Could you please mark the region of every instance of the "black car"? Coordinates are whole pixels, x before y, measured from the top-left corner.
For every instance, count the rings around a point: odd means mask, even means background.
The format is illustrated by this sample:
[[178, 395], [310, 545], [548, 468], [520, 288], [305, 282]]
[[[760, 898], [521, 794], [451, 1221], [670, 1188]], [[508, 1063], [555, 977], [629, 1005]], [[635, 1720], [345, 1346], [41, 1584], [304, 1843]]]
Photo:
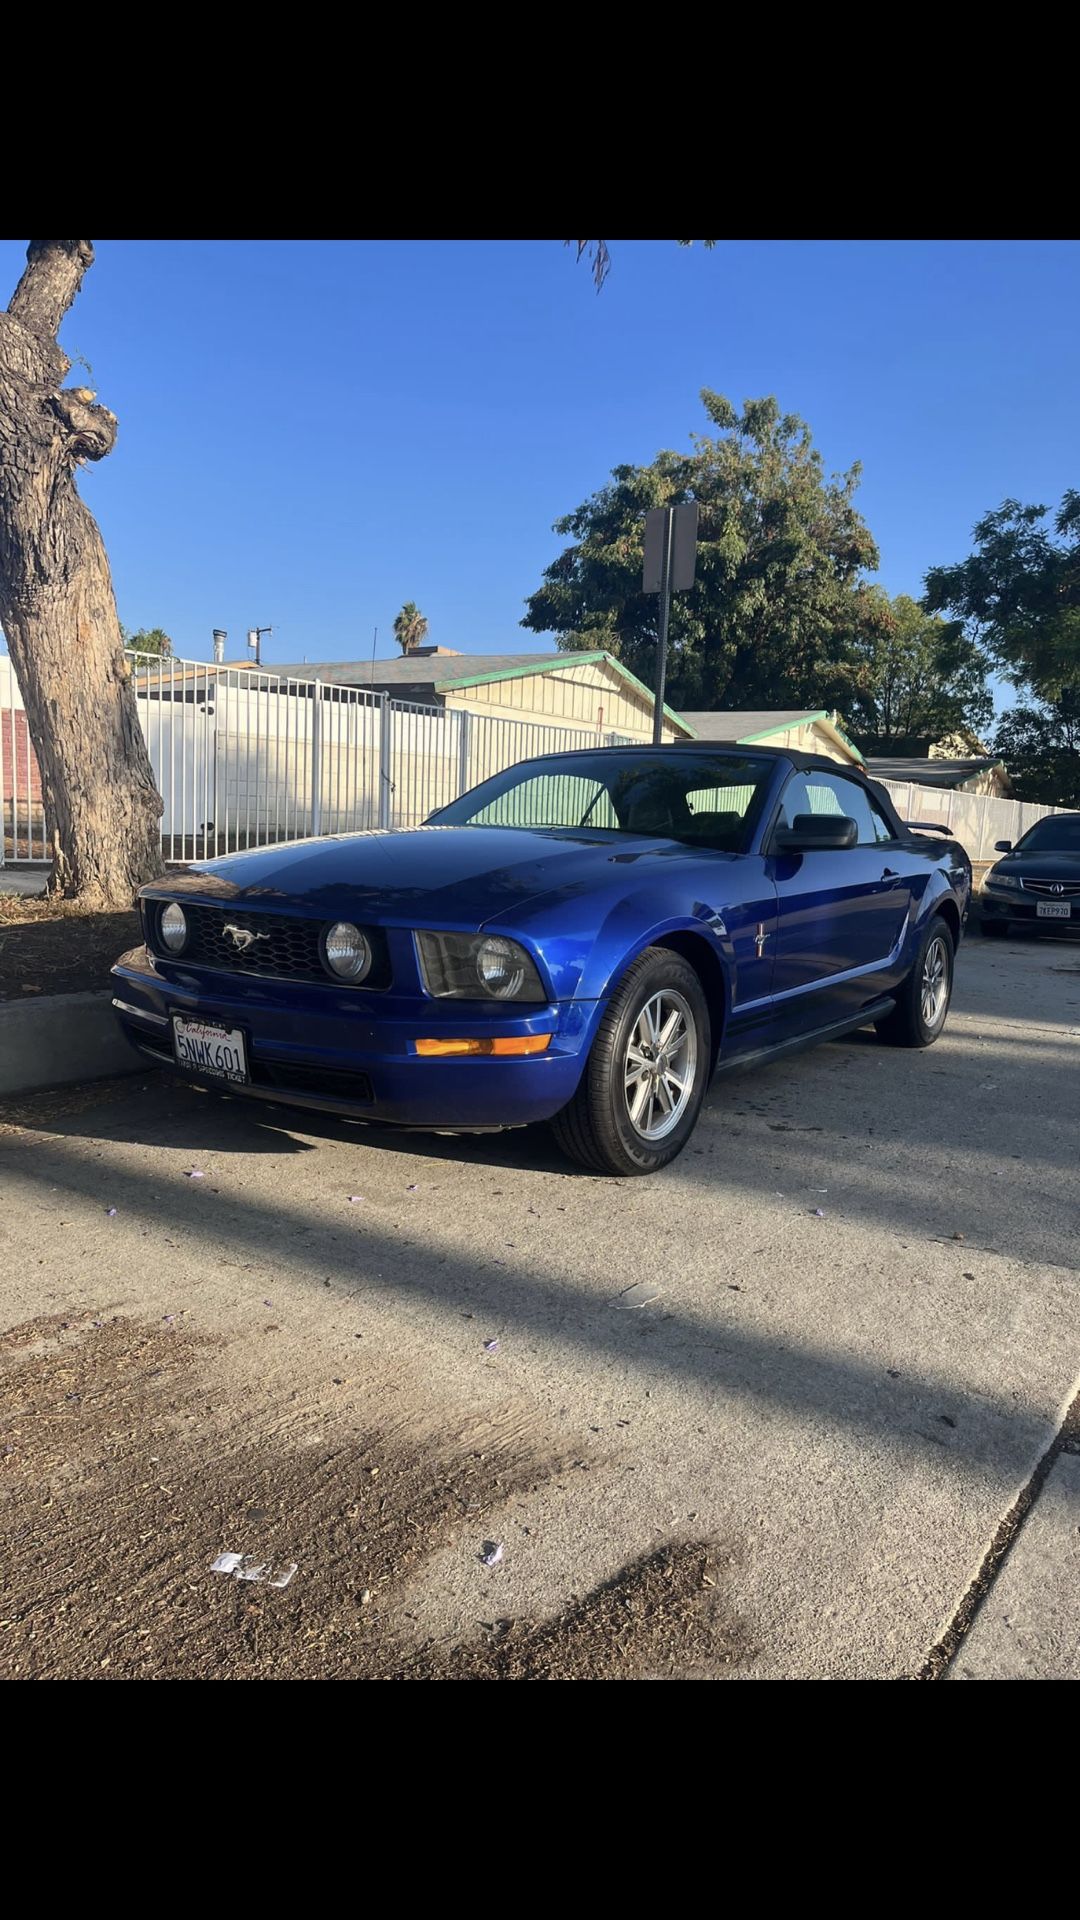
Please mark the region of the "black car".
[[1006, 840], [997, 842], [995, 851], [1005, 856], [987, 873], [980, 896], [982, 933], [996, 936], [1018, 926], [1053, 933], [1080, 928], [1080, 813], [1062, 813], [1042, 818], [1015, 844]]

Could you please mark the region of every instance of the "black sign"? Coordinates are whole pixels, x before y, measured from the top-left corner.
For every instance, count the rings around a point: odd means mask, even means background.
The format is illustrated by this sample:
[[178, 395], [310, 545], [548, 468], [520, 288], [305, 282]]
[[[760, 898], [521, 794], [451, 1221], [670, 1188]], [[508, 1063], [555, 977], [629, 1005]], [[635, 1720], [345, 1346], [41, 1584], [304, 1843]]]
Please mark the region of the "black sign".
[[643, 584], [644, 592], [661, 592], [664, 584], [665, 544], [670, 531], [671, 549], [669, 591], [682, 591], [692, 586], [695, 574], [699, 508], [696, 501], [671, 508], [655, 508], [647, 514], [645, 524]]

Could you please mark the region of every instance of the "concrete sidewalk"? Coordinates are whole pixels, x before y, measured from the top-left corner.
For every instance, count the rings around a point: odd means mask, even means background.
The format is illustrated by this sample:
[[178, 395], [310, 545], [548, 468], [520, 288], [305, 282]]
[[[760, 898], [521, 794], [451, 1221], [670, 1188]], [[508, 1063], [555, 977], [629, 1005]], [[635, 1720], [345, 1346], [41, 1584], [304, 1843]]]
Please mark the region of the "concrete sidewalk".
[[1080, 1455], [1064, 1451], [1057, 1459], [1013, 1545], [1010, 1554], [976, 1616], [948, 1676], [952, 1679], [1080, 1679]]
[[[552, 1671], [550, 1648], [578, 1647], [583, 1671], [727, 1676], [898, 1677], [918, 1674], [950, 1625], [1002, 1522], [1054, 1437], [1080, 1374], [1080, 1296], [1076, 1283], [1075, 1181], [1080, 1102], [1080, 975], [1070, 946], [970, 942], [961, 950], [955, 1008], [944, 1040], [923, 1054], [887, 1048], [864, 1036], [717, 1086], [691, 1149], [657, 1179], [609, 1182], [568, 1170], [539, 1135], [457, 1140], [378, 1133], [198, 1092], [163, 1079], [22, 1102], [1, 1132], [3, 1327], [18, 1327], [20, 1407], [42, 1367], [55, 1367], [56, 1437], [24, 1435], [27, 1501], [64, 1466], [82, 1492], [34, 1512], [34, 1542], [72, 1572], [69, 1619], [78, 1623], [94, 1580], [93, 1638], [57, 1623], [4, 1636], [24, 1672], [203, 1673], [379, 1673], [392, 1657], [494, 1678], [522, 1623], [536, 1678]], [[213, 1553], [245, 1546], [269, 1510], [297, 1579], [249, 1616], [205, 1569]], [[1003, 1667], [990, 1598], [958, 1659]], [[1058, 1629], [1025, 1635], [1025, 1660], [1067, 1661]], [[1000, 1578], [1022, 1579], [1033, 1511]], [[671, 1604], [641, 1600], [662, 1554]], [[653, 1299], [628, 1310], [624, 1290], [644, 1279]], [[457, 1493], [464, 1462], [484, 1489]]]

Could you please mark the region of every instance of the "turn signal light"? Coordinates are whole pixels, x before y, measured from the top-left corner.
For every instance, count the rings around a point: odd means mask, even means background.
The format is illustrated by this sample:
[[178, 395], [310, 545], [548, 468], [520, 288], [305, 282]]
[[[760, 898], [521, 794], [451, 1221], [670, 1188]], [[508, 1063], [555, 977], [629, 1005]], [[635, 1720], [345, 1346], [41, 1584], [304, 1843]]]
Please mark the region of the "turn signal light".
[[454, 1039], [424, 1038], [415, 1040], [415, 1050], [418, 1055], [429, 1057], [474, 1055], [523, 1056], [540, 1054], [549, 1048], [552, 1034], [541, 1034], [489, 1039], [453, 1038]]

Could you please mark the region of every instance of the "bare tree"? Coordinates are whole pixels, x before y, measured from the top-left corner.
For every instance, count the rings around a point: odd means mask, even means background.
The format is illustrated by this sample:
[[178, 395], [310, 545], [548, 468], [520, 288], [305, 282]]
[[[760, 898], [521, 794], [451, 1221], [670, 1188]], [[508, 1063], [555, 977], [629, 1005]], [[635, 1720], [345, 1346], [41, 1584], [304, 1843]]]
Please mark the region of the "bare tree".
[[0, 312], [0, 618], [26, 706], [30, 734], [37, 753], [53, 850], [52, 889], [96, 907], [127, 906], [135, 887], [161, 870], [158, 829], [161, 811], [126, 663], [108, 561], [98, 526], [74, 486], [77, 466], [110, 454], [117, 435], [117, 420], [87, 388], [61, 386], [72, 364], [57, 343], [58, 330], [95, 256], [88, 240], [35, 240], [28, 245], [27, 264], [6, 313]]

